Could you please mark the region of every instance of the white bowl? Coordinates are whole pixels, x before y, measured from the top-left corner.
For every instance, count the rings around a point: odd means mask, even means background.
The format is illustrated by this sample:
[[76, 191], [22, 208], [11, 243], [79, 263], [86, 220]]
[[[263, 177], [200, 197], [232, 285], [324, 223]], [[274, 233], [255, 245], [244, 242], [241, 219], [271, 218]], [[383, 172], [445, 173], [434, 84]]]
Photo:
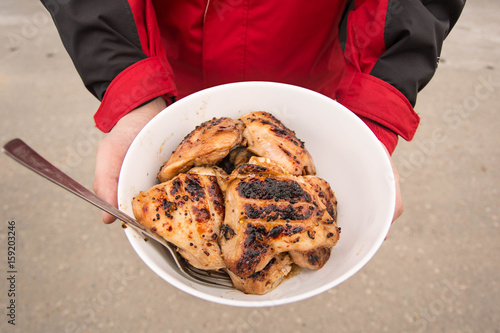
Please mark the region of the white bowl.
[[195, 93], [180, 100], [168, 107], [147, 124], [131, 145], [123, 162], [118, 189], [119, 208], [132, 216], [131, 201], [141, 190], [146, 190], [155, 184], [157, 171], [170, 154], [186, 135], [202, 122], [215, 117], [227, 116], [237, 118], [251, 111], [261, 110], [270, 112], [296, 133], [305, 143], [314, 160], [318, 175], [329, 182], [338, 199], [338, 225], [342, 230], [339, 241], [333, 249], [331, 257], [322, 269], [315, 271], [302, 270], [298, 275], [284, 280], [276, 289], [265, 295], [248, 295], [236, 290], [227, 290], [196, 284], [183, 277], [161, 247], [152, 241], [146, 242], [131, 227], [124, 230], [136, 252], [151, 269], [168, 283], [190, 294], [206, 300], [228, 305], [253, 307], [278, 305], [302, 300], [328, 290], [349, 278], [365, 265], [380, 247], [390, 228], [395, 202], [395, 183], [389, 160], [381, 144], [365, 124], [353, 113], [335, 101], [316, 92], [290, 85], [266, 82], [243, 82], [218, 86]]

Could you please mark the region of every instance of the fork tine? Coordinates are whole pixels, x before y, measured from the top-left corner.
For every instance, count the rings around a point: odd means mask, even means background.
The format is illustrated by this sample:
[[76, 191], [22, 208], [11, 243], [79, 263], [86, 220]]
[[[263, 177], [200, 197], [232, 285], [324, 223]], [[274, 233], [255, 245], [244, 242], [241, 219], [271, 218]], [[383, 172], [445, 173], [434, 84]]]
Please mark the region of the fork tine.
[[195, 275], [197, 279], [202, 280], [205, 282], [216, 285], [220, 287], [229, 288], [233, 288], [233, 284], [229, 276], [226, 272], [222, 271], [217, 271], [209, 270], [211, 271], [203, 270], [199, 269], [191, 265], [187, 264], [187, 268], [191, 274]]
[[233, 285], [229, 276], [226, 272], [222, 271], [210, 271], [199, 269], [191, 265], [181, 256], [176, 247], [172, 244], [166, 241], [164, 242], [160, 242], [164, 245], [164, 249], [168, 254], [172, 255], [175, 262], [180, 271], [188, 278], [198, 283], [209, 286], [223, 288], [233, 288]]
[[219, 279], [230, 280], [229, 276], [225, 271], [219, 270], [203, 270], [195, 267], [191, 265], [188, 266], [190, 266], [189, 269], [197, 274], [204, 276], [209, 276], [219, 278]]
[[218, 276], [212, 274], [216, 271], [206, 271], [200, 270], [188, 264], [188, 268], [190, 276], [197, 280], [197, 281], [210, 286], [219, 288], [230, 289], [234, 288], [232, 283], [228, 275], [226, 274]]
[[180, 272], [187, 278], [198, 283], [209, 286], [223, 288], [233, 288], [232, 282], [228, 274], [222, 271], [209, 271], [196, 268], [188, 263], [180, 254], [177, 250], [177, 247], [152, 231], [147, 229], [145, 230], [137, 230], [147, 239], [151, 238], [161, 244], [164, 250], [174, 261]]

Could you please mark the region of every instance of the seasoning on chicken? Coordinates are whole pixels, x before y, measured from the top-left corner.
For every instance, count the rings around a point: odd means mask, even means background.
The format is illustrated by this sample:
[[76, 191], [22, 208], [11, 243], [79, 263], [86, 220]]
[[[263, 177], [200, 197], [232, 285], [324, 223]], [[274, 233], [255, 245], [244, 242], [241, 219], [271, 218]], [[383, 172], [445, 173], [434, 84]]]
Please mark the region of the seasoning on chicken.
[[294, 263], [298, 266], [303, 268], [307, 268], [312, 270], [316, 270], [322, 268], [326, 263], [330, 257], [331, 252], [331, 248], [325, 247], [320, 248], [309, 251], [303, 252], [292, 251], [288, 252]]
[[289, 173], [293, 175], [314, 175], [316, 172], [314, 164], [311, 156], [305, 147], [304, 142], [298, 139], [293, 131], [289, 129], [270, 113], [258, 111], [249, 113], [239, 118], [245, 125], [243, 136], [247, 141], [247, 149], [259, 156], [269, 158], [274, 162], [280, 165]]
[[273, 257], [266, 267], [260, 271], [257, 272], [246, 278], [241, 277], [228, 270], [229, 275], [233, 283], [234, 287], [248, 294], [253, 294], [262, 295], [267, 293], [277, 287], [290, 272], [292, 268], [292, 263], [288, 254], [283, 253]]
[[155, 232], [178, 247], [181, 254], [190, 264], [198, 268], [208, 270], [217, 270], [225, 267], [217, 240], [220, 232], [220, 227], [224, 218], [224, 197], [218, 185], [214, 170], [207, 168], [194, 168], [187, 173], [183, 173], [168, 181], [155, 186], [147, 191], [141, 192], [133, 200], [132, 204], [134, 214], [139, 223]]
[[163, 165], [158, 173], [157, 177], [160, 182], [166, 181], [176, 176], [177, 174], [188, 171], [192, 166], [208, 166], [217, 164], [220, 161], [229, 153], [232, 148], [238, 146], [242, 141], [242, 134], [244, 126], [240, 121], [225, 117], [220, 118], [214, 118], [203, 123], [186, 136], [167, 161]]
[[[247, 278], [264, 269], [277, 254], [292, 251], [304, 253], [334, 246], [339, 238], [339, 231], [336, 224], [336, 199], [327, 182], [315, 176], [296, 176], [277, 172], [279, 167], [271, 168], [258, 164], [263, 160], [251, 157], [249, 164], [240, 165], [229, 178], [229, 183], [225, 192], [225, 205], [226, 213], [219, 240], [225, 263], [230, 271], [241, 278]], [[272, 165], [272, 161], [267, 161], [267, 165]]]

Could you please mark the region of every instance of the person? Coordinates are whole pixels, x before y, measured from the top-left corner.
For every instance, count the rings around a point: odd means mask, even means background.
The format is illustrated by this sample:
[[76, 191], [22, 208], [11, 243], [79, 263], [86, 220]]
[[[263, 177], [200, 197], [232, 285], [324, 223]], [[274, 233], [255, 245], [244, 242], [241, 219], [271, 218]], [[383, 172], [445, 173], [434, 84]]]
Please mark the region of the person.
[[[106, 1], [96, 0], [40, 0], [52, 16], [62, 41], [86, 87], [101, 103], [94, 117], [97, 127], [107, 134], [97, 148], [94, 187], [95, 193], [115, 206], [119, 171], [128, 147], [145, 124], [168, 105], [198, 90], [224, 83], [256, 80], [288, 83], [311, 89], [337, 100], [361, 118], [384, 145], [390, 157], [400, 137], [411, 141], [419, 124], [419, 117], [414, 110], [417, 94], [435, 74], [444, 40], [460, 16], [465, 0], [424, 1], [420, 0], [293, 0], [285, 2], [273, 0], [173, 0], [169, 1], [151, 0]], [[397, 182], [397, 198], [394, 220], [403, 212], [397, 169], [392, 163]], [[103, 221], [110, 224], [114, 218], [104, 213]]]

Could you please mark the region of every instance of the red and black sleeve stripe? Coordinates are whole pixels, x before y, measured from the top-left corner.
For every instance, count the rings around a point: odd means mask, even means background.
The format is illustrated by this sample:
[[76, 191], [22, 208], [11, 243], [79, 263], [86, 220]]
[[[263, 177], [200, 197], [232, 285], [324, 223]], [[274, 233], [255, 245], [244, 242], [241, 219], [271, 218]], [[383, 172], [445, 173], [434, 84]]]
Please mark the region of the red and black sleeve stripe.
[[63, 2], [47, 0], [41, 0], [43, 4], [51, 14], [63, 43], [85, 85], [90, 92], [101, 101], [106, 90], [113, 79], [125, 69], [131, 65], [146, 58], [146, 54], [142, 50], [141, 43], [130, 5], [127, 1], [117, 0], [75, 0]]

